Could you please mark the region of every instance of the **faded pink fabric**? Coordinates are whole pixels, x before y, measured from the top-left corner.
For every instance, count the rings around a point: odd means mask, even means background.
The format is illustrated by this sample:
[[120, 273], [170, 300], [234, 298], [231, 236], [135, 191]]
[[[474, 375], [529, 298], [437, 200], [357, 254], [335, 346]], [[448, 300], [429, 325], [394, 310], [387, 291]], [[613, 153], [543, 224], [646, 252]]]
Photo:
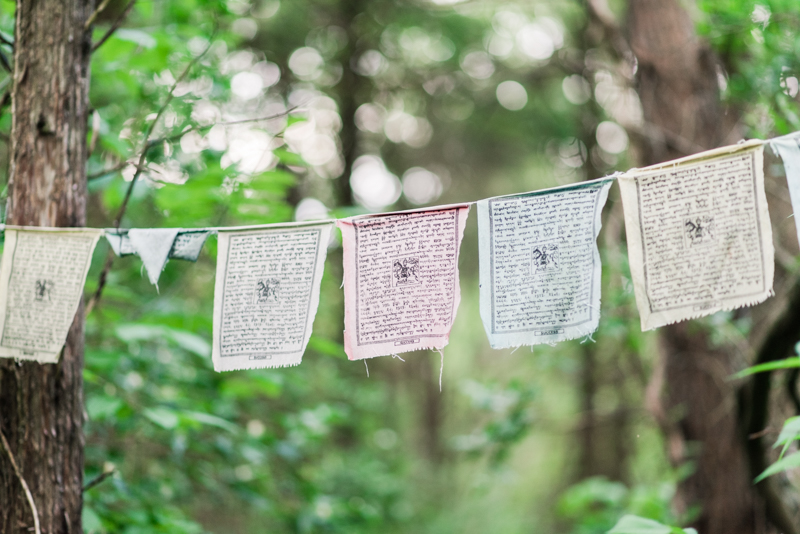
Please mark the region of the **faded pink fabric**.
[[353, 218], [336, 221], [342, 232], [344, 255], [345, 330], [345, 349], [350, 361], [423, 349], [440, 349], [446, 346], [460, 300], [458, 261], [460, 246], [469, 210], [468, 203]]

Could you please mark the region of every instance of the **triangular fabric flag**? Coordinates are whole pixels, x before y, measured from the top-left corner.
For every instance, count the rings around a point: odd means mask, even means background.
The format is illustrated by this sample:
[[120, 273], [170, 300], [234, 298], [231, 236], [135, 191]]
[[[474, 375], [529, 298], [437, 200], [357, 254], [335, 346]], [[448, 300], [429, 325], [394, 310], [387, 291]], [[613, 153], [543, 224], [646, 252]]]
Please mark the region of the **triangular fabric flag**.
[[469, 210], [468, 203], [359, 217], [336, 221], [342, 232], [344, 263], [345, 326], [345, 350], [350, 361], [423, 349], [441, 349], [446, 346], [460, 300], [458, 260], [461, 242]]
[[128, 236], [128, 230], [117, 230], [112, 228], [112, 229], [105, 229], [105, 236], [107, 241], [116, 255], [121, 257], [136, 254], [131, 244], [130, 239]]
[[0, 266], [0, 357], [5, 357], [49, 363], [57, 362], [82, 298], [84, 285], [95, 246], [104, 231], [98, 229], [80, 228], [59, 229], [53, 228], [41, 229], [8, 225], [5, 232], [5, 245]]
[[625, 217], [629, 261], [643, 331], [684, 320], [760, 303], [773, 294], [774, 256], [772, 233], [764, 188], [763, 141], [750, 141], [642, 169], [633, 169], [619, 178]]
[[333, 224], [316, 222], [220, 229], [218, 235], [218, 250], [214, 302], [212, 359], [215, 371], [282, 367], [298, 365], [308, 343], [319, 302], [320, 288], [326, 254]]
[[788, 137], [783, 137], [772, 140], [770, 143], [774, 150], [778, 152], [783, 162], [794, 215], [794, 220], [798, 236], [800, 242], [800, 136], [796, 135]]
[[596, 241], [601, 225], [601, 216], [613, 179], [601, 179], [552, 189], [483, 200], [477, 203], [478, 212], [480, 274], [480, 309], [483, 322], [491, 346], [496, 349], [557, 342], [587, 336], [596, 330], [599, 323], [600, 301], [601, 263]]
[[[216, 231], [203, 229], [178, 229], [178, 233], [171, 250], [169, 254], [169, 259], [180, 259], [194, 262], [197, 261], [199, 255], [208, 237]], [[105, 235], [107, 240], [113, 251], [120, 257], [137, 254], [130, 240], [128, 229], [121, 230], [111, 229], [105, 229]]]
[[176, 228], [160, 228], [158, 229], [130, 229], [128, 235], [131, 244], [136, 254], [141, 258], [148, 275], [149, 280], [153, 285], [157, 285], [160, 275], [166, 264], [176, 238], [180, 229]]
[[207, 239], [213, 233], [209, 230], [181, 230], [178, 234], [169, 255], [170, 259], [178, 259], [196, 262], [201, 251]]

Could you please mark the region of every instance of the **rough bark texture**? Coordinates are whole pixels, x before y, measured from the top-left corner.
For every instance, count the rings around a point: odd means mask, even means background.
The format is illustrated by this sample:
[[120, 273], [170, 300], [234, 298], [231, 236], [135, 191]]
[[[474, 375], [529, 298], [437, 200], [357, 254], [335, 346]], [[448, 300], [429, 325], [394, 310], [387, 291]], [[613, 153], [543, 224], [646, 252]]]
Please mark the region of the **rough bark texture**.
[[344, 161], [344, 168], [342, 174], [335, 179], [334, 198], [337, 206], [348, 206], [353, 204], [354, 200], [350, 184], [350, 180], [353, 164], [358, 154], [358, 129], [355, 122], [355, 114], [359, 105], [358, 98], [362, 88], [361, 78], [354, 70], [353, 66], [357, 60], [360, 52], [358, 29], [358, 16], [365, 10], [363, 0], [343, 0], [338, 4], [341, 15], [342, 27], [347, 28], [347, 45], [341, 53], [343, 71], [341, 80], [337, 87], [342, 125], [340, 136]]
[[[764, 532], [765, 518], [763, 502], [753, 486], [742, 429], [739, 425], [735, 391], [726, 378], [733, 370], [732, 355], [726, 351], [712, 348], [702, 330], [688, 321], [661, 329], [662, 369], [655, 375], [663, 379], [657, 411], [666, 433], [670, 459], [676, 465], [693, 462], [694, 472], [680, 484], [676, 504], [683, 513], [699, 507], [701, 513], [692, 526], [704, 534], [745, 534]], [[686, 155], [686, 146], [695, 147], [696, 151], [715, 147], [738, 140], [734, 120], [719, 101], [718, 62], [707, 44], [697, 37], [691, 17], [678, 0], [629, 0], [629, 43], [638, 63], [637, 82], [645, 118], [650, 130], [659, 133], [643, 149], [645, 164], [652, 164]]]
[[[8, 224], [40, 226], [84, 226], [86, 214], [86, 146], [89, 70], [91, 40], [83, 25], [93, 9], [93, 0], [17, 0], [16, 16], [9, 193], [7, 219]], [[77, 314], [58, 364], [18, 363], [8, 360], [0, 360], [0, 427], [33, 495], [43, 533], [82, 533], [81, 518], [83, 470], [83, 308]], [[32, 512], [10, 463], [7, 452], [0, 449], [0, 531], [6, 534], [33, 532]]]

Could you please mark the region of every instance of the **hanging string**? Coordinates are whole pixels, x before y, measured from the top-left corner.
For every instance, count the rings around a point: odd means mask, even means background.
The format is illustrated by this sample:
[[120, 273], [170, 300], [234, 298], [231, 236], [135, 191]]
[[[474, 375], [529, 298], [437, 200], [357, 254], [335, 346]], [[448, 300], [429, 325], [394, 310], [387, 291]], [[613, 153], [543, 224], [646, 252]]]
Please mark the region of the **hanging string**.
[[391, 354], [392, 358], [396, 358], [405, 363], [405, 360], [398, 355], [396, 354]]
[[363, 360], [365, 365], [367, 377], [369, 378], [369, 371], [367, 363], [367, 359]]
[[[248, 226], [191, 228], [196, 231], [204, 230], [216, 233], [221, 230], [225, 231], [290, 226], [305, 226], [335, 223], [337, 219], [318, 220], [271, 224]], [[616, 171], [609, 175], [592, 180], [583, 181], [556, 187], [523, 193], [509, 195], [505, 197], [519, 196], [534, 192], [538, 193], [550, 190], [556, 190], [578, 185], [582, 186], [592, 183], [617, 179], [627, 173], [622, 171]], [[763, 145], [782, 138], [792, 138], [800, 136], [800, 132], [793, 133], [764, 140], [742, 140], [733, 145], [710, 150], [704, 152], [709, 152], [708, 157], [712, 157], [726, 149], [735, 148], [744, 143], [759, 144]], [[416, 210], [407, 211], [434, 211], [459, 206], [473, 206], [480, 201], [472, 201], [443, 206], [433, 206]], [[700, 153], [658, 164], [652, 167], [661, 168], [668, 167], [688, 159], [693, 159]], [[43, 230], [53, 231], [59, 229], [46, 227], [28, 227], [8, 225], [8, 229]], [[363, 215], [357, 217], [368, 217], [382, 214]], [[7, 226], [0, 224], [0, 232]], [[70, 230], [62, 227], [61, 230]], [[494, 199], [503, 197], [490, 197]], [[109, 229], [104, 231], [109, 234]]]
[[439, 386], [440, 394], [442, 391], [442, 378], [443, 374], [444, 360], [443, 349], [435, 349], [435, 351], [440, 353], [441, 358], [441, 362], [439, 378]]

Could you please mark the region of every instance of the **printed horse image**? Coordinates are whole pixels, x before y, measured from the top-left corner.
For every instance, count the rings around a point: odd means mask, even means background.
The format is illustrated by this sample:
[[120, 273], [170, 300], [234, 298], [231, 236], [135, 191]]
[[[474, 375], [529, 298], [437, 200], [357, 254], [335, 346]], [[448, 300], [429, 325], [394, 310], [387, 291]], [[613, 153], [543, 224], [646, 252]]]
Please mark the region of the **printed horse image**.
[[36, 280], [35, 285], [35, 301], [51, 301], [51, 291], [53, 286], [53, 282], [49, 280]]
[[534, 272], [540, 272], [553, 269], [558, 267], [558, 246], [554, 244], [544, 245], [534, 247], [532, 253], [532, 262]]
[[414, 258], [407, 258], [402, 260], [397, 259], [393, 262], [393, 272], [396, 285], [404, 285], [418, 282], [417, 266], [418, 268], [418, 259]]
[[264, 303], [270, 301], [277, 302], [278, 298], [278, 294], [277, 294], [280, 283], [278, 279], [259, 280], [257, 284], [256, 299], [257, 303]]

